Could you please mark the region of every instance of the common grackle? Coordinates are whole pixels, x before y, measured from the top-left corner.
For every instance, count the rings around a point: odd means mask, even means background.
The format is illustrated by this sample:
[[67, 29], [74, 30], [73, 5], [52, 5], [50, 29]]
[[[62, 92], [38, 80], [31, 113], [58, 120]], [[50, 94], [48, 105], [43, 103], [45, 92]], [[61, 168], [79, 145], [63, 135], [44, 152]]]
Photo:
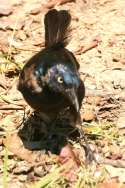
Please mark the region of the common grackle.
[[68, 108], [70, 113], [74, 119], [74, 123], [77, 121], [79, 112], [85, 92], [84, 84], [80, 78], [78, 70], [79, 70], [79, 64], [76, 59], [72, 52], [65, 48], [68, 43], [69, 35], [69, 28], [71, 20], [71, 17], [67, 10], [62, 10], [58, 11], [53, 9], [46, 14], [44, 19], [45, 29], [45, 48], [38, 53], [33, 56], [25, 65], [19, 77], [18, 90], [22, 93], [24, 98], [31, 107], [36, 110], [41, 112], [50, 122], [56, 118], [60, 112], [67, 108]]

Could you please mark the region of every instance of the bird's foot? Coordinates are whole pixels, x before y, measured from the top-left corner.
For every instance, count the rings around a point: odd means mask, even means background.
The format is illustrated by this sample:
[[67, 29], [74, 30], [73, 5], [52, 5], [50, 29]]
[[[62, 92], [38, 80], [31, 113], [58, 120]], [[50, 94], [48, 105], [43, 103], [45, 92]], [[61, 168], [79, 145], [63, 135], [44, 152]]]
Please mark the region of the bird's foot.
[[[84, 163], [89, 164], [93, 161], [96, 161], [94, 154], [91, 148], [90, 147], [90, 146], [86, 138], [86, 136], [82, 128], [80, 128], [79, 131], [80, 136], [79, 141], [80, 144], [84, 149], [85, 150], [86, 162]], [[84, 142], [86, 144], [83, 144], [83, 140]]]

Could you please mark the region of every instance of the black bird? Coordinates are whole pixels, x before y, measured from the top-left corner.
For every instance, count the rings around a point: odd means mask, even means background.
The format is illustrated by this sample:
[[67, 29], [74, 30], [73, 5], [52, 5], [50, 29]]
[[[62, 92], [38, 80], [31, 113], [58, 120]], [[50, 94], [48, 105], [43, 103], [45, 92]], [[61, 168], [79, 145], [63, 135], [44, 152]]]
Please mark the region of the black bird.
[[80, 78], [78, 70], [79, 70], [79, 64], [76, 59], [72, 52], [65, 48], [68, 43], [69, 30], [69, 26], [71, 21], [71, 17], [67, 10], [62, 10], [58, 11], [53, 9], [46, 14], [44, 19], [45, 29], [45, 48], [38, 53], [33, 56], [26, 64], [20, 74], [18, 86], [18, 90], [22, 93], [24, 98], [31, 107], [36, 110], [41, 112], [50, 122], [56, 118], [60, 112], [67, 108], [68, 108], [74, 119], [74, 123], [76, 123], [81, 106], [83, 98], [84, 98], [85, 92], [84, 84]]

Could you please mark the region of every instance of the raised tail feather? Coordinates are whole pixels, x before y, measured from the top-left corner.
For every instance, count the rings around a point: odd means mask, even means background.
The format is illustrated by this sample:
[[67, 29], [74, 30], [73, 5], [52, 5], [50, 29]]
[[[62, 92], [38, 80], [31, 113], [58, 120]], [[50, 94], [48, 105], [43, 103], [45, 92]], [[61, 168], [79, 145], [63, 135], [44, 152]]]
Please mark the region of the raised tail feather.
[[49, 11], [48, 12], [45, 16], [44, 20], [45, 28], [45, 46], [48, 47], [53, 47], [57, 45], [62, 46], [60, 47], [65, 47], [67, 45], [68, 41], [68, 29], [71, 21], [71, 17], [67, 10], [62, 10], [58, 11], [54, 9], [53, 9]]

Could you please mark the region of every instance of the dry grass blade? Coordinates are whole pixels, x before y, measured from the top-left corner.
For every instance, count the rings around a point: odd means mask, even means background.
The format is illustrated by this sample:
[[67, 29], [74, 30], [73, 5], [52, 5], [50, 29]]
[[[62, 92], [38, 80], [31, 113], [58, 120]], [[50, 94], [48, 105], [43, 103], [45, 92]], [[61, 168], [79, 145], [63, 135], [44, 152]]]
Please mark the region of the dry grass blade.
[[[17, 103], [10, 100], [9, 97], [8, 97], [4, 95], [0, 95], [0, 99], [1, 99], [5, 102], [9, 104], [15, 105], [16, 106], [20, 106], [18, 108], [22, 109], [23, 108], [24, 110], [24, 104], [21, 104], [17, 102]], [[10, 107], [15, 108], [13, 106]], [[2, 106], [1, 108], [3, 108]], [[5, 106], [5, 108], [6, 108], [6, 107]]]
[[0, 107], [0, 110], [24, 110], [24, 108], [20, 106], [13, 105], [9, 104], [11, 105], [4, 105]]
[[[7, 56], [9, 55], [7, 54], [3, 53], [5, 54], [1, 53], [3, 54], [0, 54], [0, 58], [4, 59], [5, 62], [0, 65], [0, 72], [7, 72], [4, 70], [8, 70], [6, 69], [11, 65], [11, 66], [14, 65], [16, 69], [21, 70], [23, 66], [23, 64], [21, 63], [19, 63], [11, 59], [13, 58]], [[8, 67], [7, 66], [8, 64]]]
[[53, 172], [51, 172], [44, 177], [38, 182], [34, 185], [29, 188], [43, 188], [48, 185], [52, 182], [53, 182], [61, 178], [62, 174], [61, 173], [68, 170], [72, 167], [72, 161], [70, 161], [60, 167], [56, 168]]

